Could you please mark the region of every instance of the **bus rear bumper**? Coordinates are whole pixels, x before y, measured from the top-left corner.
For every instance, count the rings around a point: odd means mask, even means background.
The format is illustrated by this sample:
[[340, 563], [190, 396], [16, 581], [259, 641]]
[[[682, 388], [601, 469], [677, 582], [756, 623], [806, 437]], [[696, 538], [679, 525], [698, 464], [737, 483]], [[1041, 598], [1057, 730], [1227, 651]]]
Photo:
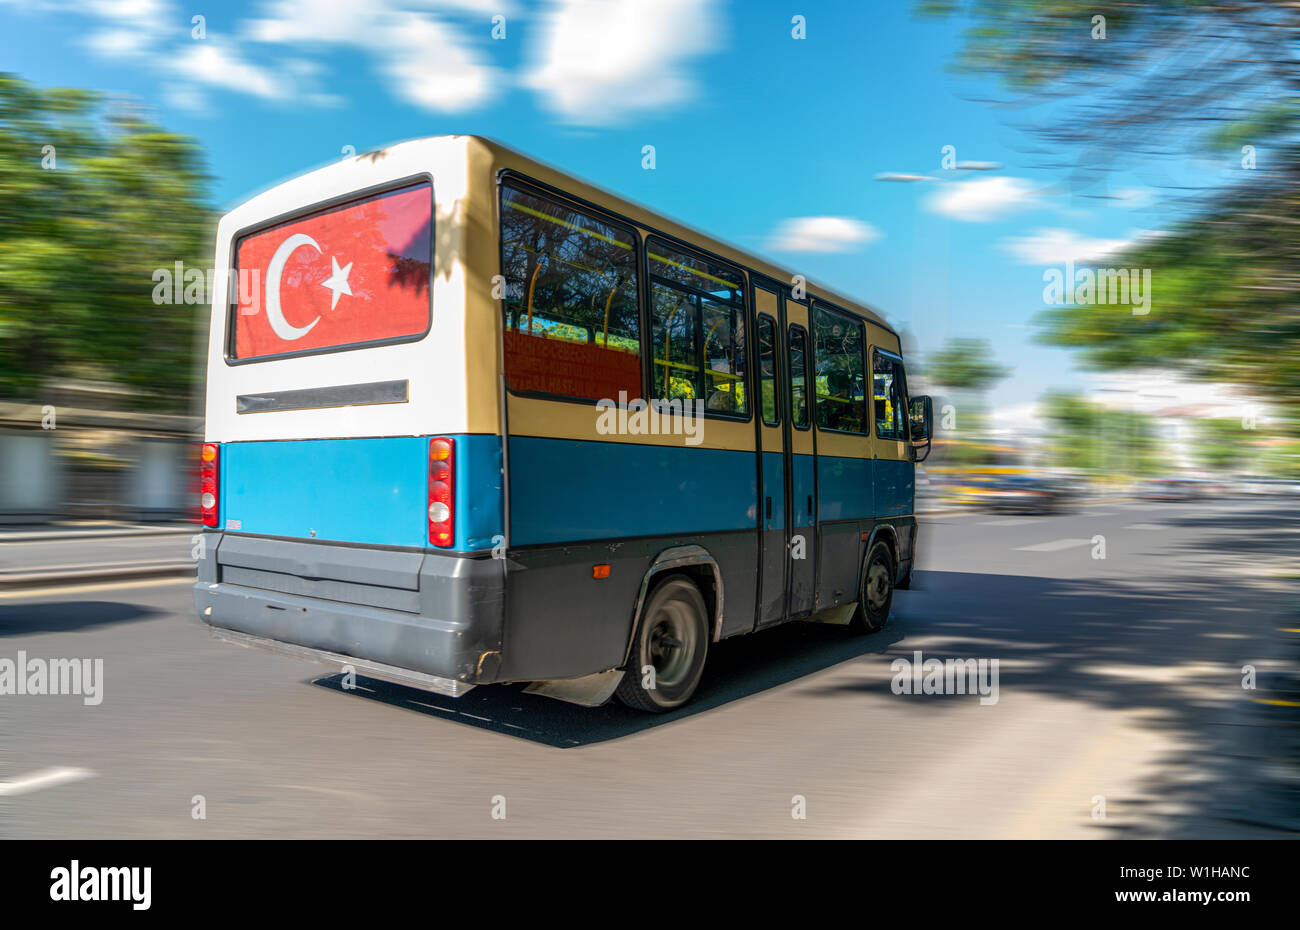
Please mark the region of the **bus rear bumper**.
[[262, 649], [273, 653], [352, 670], [359, 676], [377, 679], [452, 697], [460, 697], [476, 685], [340, 654], [278, 641], [213, 626], [212, 634], [215, 639], [234, 644]]
[[454, 696], [463, 694], [475, 685], [496, 681], [501, 665], [501, 629], [504, 582], [501, 561], [433, 553], [394, 552], [209, 533], [206, 558], [200, 560], [194, 592], [198, 616], [222, 638], [336, 666], [350, 665], [359, 674]]

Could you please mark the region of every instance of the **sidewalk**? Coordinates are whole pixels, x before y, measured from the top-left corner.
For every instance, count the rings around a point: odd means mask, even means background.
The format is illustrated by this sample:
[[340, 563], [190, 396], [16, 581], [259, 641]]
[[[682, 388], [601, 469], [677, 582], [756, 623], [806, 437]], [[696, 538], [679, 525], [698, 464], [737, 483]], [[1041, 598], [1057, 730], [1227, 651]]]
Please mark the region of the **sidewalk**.
[[193, 575], [196, 565], [190, 555], [191, 539], [200, 530], [192, 524], [179, 522], [138, 524], [78, 522], [35, 527], [19, 526], [0, 528], [0, 591], [99, 582]]

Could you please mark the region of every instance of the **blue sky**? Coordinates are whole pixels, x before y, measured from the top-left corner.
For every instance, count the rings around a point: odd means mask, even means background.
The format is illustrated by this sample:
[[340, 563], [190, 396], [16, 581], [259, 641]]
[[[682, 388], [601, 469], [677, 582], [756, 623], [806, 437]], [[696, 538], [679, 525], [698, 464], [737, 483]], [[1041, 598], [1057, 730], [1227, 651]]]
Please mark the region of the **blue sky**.
[[[209, 153], [216, 205], [228, 208], [267, 186], [341, 156], [409, 138], [453, 132], [487, 134], [877, 306], [927, 353], [951, 336], [985, 337], [1014, 375], [991, 392], [995, 408], [1024, 405], [1048, 388], [1083, 385], [1071, 353], [1035, 345], [1030, 320], [1043, 308], [1043, 272], [1069, 258], [1096, 258], [1171, 221], [1158, 192], [1168, 172], [1207, 171], [1198, 163], [1116, 174], [1088, 197], [1066, 193], [1063, 170], [1041, 168], [1040, 140], [1024, 127], [1058, 114], [994, 108], [995, 84], [946, 72], [965, 23], [915, 19], [907, 2], [780, 3], [767, 0], [558, 0], [544, 3], [492, 0], [332, 0], [275, 0], [182, 6], [169, 0], [67, 3], [56, 0], [0, 0], [0, 68], [40, 84], [89, 87], [142, 100], [168, 128], [198, 136]], [[950, 144], [958, 163], [997, 163], [995, 170], [944, 170], [940, 159]], [[642, 168], [644, 145], [655, 145], [656, 169]], [[794, 15], [805, 16], [806, 39], [792, 37]], [[924, 176], [927, 180], [881, 181], [881, 173]], [[504, 16], [505, 38], [492, 38], [496, 15]], [[193, 38], [195, 14], [203, 15], [204, 38]], [[1052, 153], [1052, 162], [1070, 162], [1074, 152]]]

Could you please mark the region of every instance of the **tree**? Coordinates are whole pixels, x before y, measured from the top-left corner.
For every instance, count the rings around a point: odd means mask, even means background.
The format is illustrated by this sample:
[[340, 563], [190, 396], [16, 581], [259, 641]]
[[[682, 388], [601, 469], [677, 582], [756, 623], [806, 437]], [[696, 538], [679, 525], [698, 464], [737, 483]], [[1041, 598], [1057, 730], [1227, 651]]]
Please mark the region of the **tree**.
[[1300, 34], [1300, 10], [1294, 3], [1232, 0], [1129, 0], [1104, 10], [1082, 0], [1020, 0], [1011, 3], [928, 0], [917, 5], [921, 12], [944, 16], [967, 14], [974, 21], [955, 65], [958, 70], [998, 73], [1022, 109], [1045, 101], [1062, 108], [1036, 130], [1051, 154], [1073, 150], [1070, 190], [1102, 196], [1106, 172], [1122, 164], [1152, 166], [1163, 156], [1185, 157], [1188, 152], [1218, 156], [1238, 180], [1192, 192], [1170, 191], [1177, 219], [1168, 235], [1107, 259], [1108, 266], [1151, 269], [1153, 297], [1148, 315], [1135, 316], [1128, 306], [1068, 306], [1042, 315], [1046, 342], [1081, 349], [1085, 363], [1098, 368], [1168, 365], [1196, 377], [1240, 383], [1285, 409], [1294, 423], [1300, 413]]
[[965, 398], [953, 408], [956, 413], [955, 425], [935, 462], [963, 466], [994, 464], [1000, 453], [983, 443], [987, 430], [987, 417], [981, 397], [987, 389], [1010, 373], [1010, 369], [993, 362], [993, 351], [985, 339], [953, 338], [925, 360], [925, 375], [929, 382]]
[[1074, 394], [1050, 392], [1042, 400], [1045, 418], [1052, 427], [1046, 450], [1054, 466], [1101, 475], [1148, 475], [1167, 470], [1167, 462], [1157, 438], [1155, 421], [1151, 416], [1134, 412], [1108, 409]]
[[71, 89], [40, 89], [10, 74], [0, 73], [0, 395], [33, 399], [41, 383], [50, 377], [82, 377], [116, 382], [138, 390], [143, 406], [184, 411], [195, 376], [194, 361], [197, 328], [207, 316], [206, 305], [154, 303], [155, 270], [173, 271], [176, 261], [199, 271], [209, 267], [214, 216], [204, 201], [207, 179], [198, 142], [162, 129], [128, 106], [110, 105], [94, 92]]
[[935, 384], [954, 391], [981, 393], [1009, 374], [1011, 370], [992, 361], [993, 353], [987, 340], [961, 338], [949, 339], [939, 351], [930, 356], [926, 363], [927, 376]]

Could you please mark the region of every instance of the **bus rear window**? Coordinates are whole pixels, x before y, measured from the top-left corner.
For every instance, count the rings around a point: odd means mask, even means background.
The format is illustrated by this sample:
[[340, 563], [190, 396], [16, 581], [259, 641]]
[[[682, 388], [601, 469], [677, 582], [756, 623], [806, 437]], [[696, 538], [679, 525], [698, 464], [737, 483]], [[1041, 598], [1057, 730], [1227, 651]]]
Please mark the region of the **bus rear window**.
[[430, 280], [432, 257], [432, 185], [425, 181], [308, 214], [241, 237], [235, 248], [235, 266], [239, 281], [229, 351], [231, 360], [248, 360], [420, 338], [430, 324]]
[[642, 396], [636, 241], [632, 232], [568, 206], [510, 187], [502, 188], [502, 267], [506, 283], [504, 314], [505, 370], [509, 387], [515, 391], [593, 400], [618, 400], [622, 391], [631, 399]]

